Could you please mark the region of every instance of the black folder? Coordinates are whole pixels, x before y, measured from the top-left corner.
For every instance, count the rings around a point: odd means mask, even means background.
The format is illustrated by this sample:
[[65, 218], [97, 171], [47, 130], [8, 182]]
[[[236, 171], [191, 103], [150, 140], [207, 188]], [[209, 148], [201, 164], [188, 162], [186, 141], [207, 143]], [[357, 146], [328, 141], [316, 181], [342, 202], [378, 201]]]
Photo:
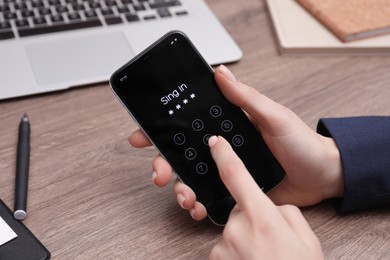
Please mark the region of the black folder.
[[45, 247], [33, 234], [22, 222], [17, 220], [13, 218], [13, 213], [1, 199], [0, 202], [0, 215], [4, 220], [11, 228], [17, 235], [17, 237], [10, 241], [0, 246], [0, 260], [41, 260], [50, 259], [51, 256], [49, 251]]

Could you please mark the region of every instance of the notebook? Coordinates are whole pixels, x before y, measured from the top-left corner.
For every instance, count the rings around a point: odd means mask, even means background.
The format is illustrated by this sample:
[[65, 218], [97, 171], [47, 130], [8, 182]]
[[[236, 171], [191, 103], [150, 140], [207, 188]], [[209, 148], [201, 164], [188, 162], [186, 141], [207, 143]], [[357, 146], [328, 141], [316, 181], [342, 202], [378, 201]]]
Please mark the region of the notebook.
[[237, 61], [243, 56], [240, 49], [203, 0], [7, 0], [0, 2], [0, 99], [4, 99], [70, 88], [88, 84], [107, 81], [112, 72], [125, 63], [161, 36], [171, 30], [181, 30], [190, 38], [209, 64], [214, 65]]
[[386, 0], [374, 0], [376, 1], [366, 0], [297, 0], [304, 7], [315, 17], [321, 22], [342, 41], [345, 42], [382, 35], [390, 32], [390, 1]]
[[390, 35], [385, 35], [367, 39], [345, 43], [341, 41], [329, 30], [315, 18], [303, 7], [295, 0], [266, 0], [271, 20], [276, 33], [278, 46], [281, 54], [328, 54], [363, 55], [390, 55]]
[[51, 254], [47, 249], [34, 235], [21, 221], [14, 219], [13, 214], [6, 204], [0, 199], [0, 216], [5, 226], [0, 227], [0, 231], [4, 232], [5, 227], [15, 233], [15, 237], [11, 239], [0, 245], [0, 259], [3, 260], [45, 260], [51, 258]]

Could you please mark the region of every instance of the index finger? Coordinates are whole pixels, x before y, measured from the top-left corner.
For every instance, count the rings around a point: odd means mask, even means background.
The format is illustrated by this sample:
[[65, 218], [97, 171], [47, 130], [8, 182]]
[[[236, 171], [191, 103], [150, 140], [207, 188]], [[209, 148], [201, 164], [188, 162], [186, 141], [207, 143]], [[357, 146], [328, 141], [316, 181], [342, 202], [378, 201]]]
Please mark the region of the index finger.
[[212, 136], [209, 141], [210, 150], [213, 158], [217, 165], [220, 176], [223, 182], [241, 209], [245, 211], [251, 211], [259, 207], [259, 203], [264, 206], [260, 211], [268, 211], [268, 208], [272, 208], [273, 204], [269, 198], [263, 192], [250, 174], [241, 160], [233, 150], [229, 143], [221, 136]]

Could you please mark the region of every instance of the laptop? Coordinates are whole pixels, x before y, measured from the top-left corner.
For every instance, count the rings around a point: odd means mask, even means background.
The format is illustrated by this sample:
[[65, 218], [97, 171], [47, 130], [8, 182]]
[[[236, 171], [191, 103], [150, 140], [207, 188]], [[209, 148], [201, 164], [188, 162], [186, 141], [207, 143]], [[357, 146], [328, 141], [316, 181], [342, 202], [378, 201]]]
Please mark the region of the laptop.
[[188, 36], [209, 64], [214, 65], [238, 61], [242, 56], [242, 52], [235, 42], [221, 24], [203, 0], [0, 0], [0, 99], [5, 99], [65, 89], [95, 83], [107, 81], [113, 72], [161, 36], [171, 30], [181, 30]]
[[343, 55], [355, 56], [362, 55], [364, 56], [385, 55], [390, 55], [390, 35], [386, 35], [355, 41], [346, 43], [342, 42], [330, 31], [307, 11], [295, 0], [266, 0], [267, 5], [271, 20], [277, 37], [277, 41], [280, 53], [284, 55], [307, 54], [332, 55], [336, 56]]

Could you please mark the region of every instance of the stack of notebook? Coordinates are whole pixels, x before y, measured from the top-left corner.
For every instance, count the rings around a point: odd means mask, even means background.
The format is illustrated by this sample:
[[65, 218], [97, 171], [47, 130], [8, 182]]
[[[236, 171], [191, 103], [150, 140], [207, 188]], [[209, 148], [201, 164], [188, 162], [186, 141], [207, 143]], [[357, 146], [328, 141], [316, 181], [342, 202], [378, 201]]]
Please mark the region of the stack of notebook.
[[270, 14], [278, 40], [279, 46], [281, 53], [328, 53], [367, 54], [390, 54], [390, 10], [390, 1], [386, 0], [378, 0], [374, 1], [360, 0], [266, 0]]

